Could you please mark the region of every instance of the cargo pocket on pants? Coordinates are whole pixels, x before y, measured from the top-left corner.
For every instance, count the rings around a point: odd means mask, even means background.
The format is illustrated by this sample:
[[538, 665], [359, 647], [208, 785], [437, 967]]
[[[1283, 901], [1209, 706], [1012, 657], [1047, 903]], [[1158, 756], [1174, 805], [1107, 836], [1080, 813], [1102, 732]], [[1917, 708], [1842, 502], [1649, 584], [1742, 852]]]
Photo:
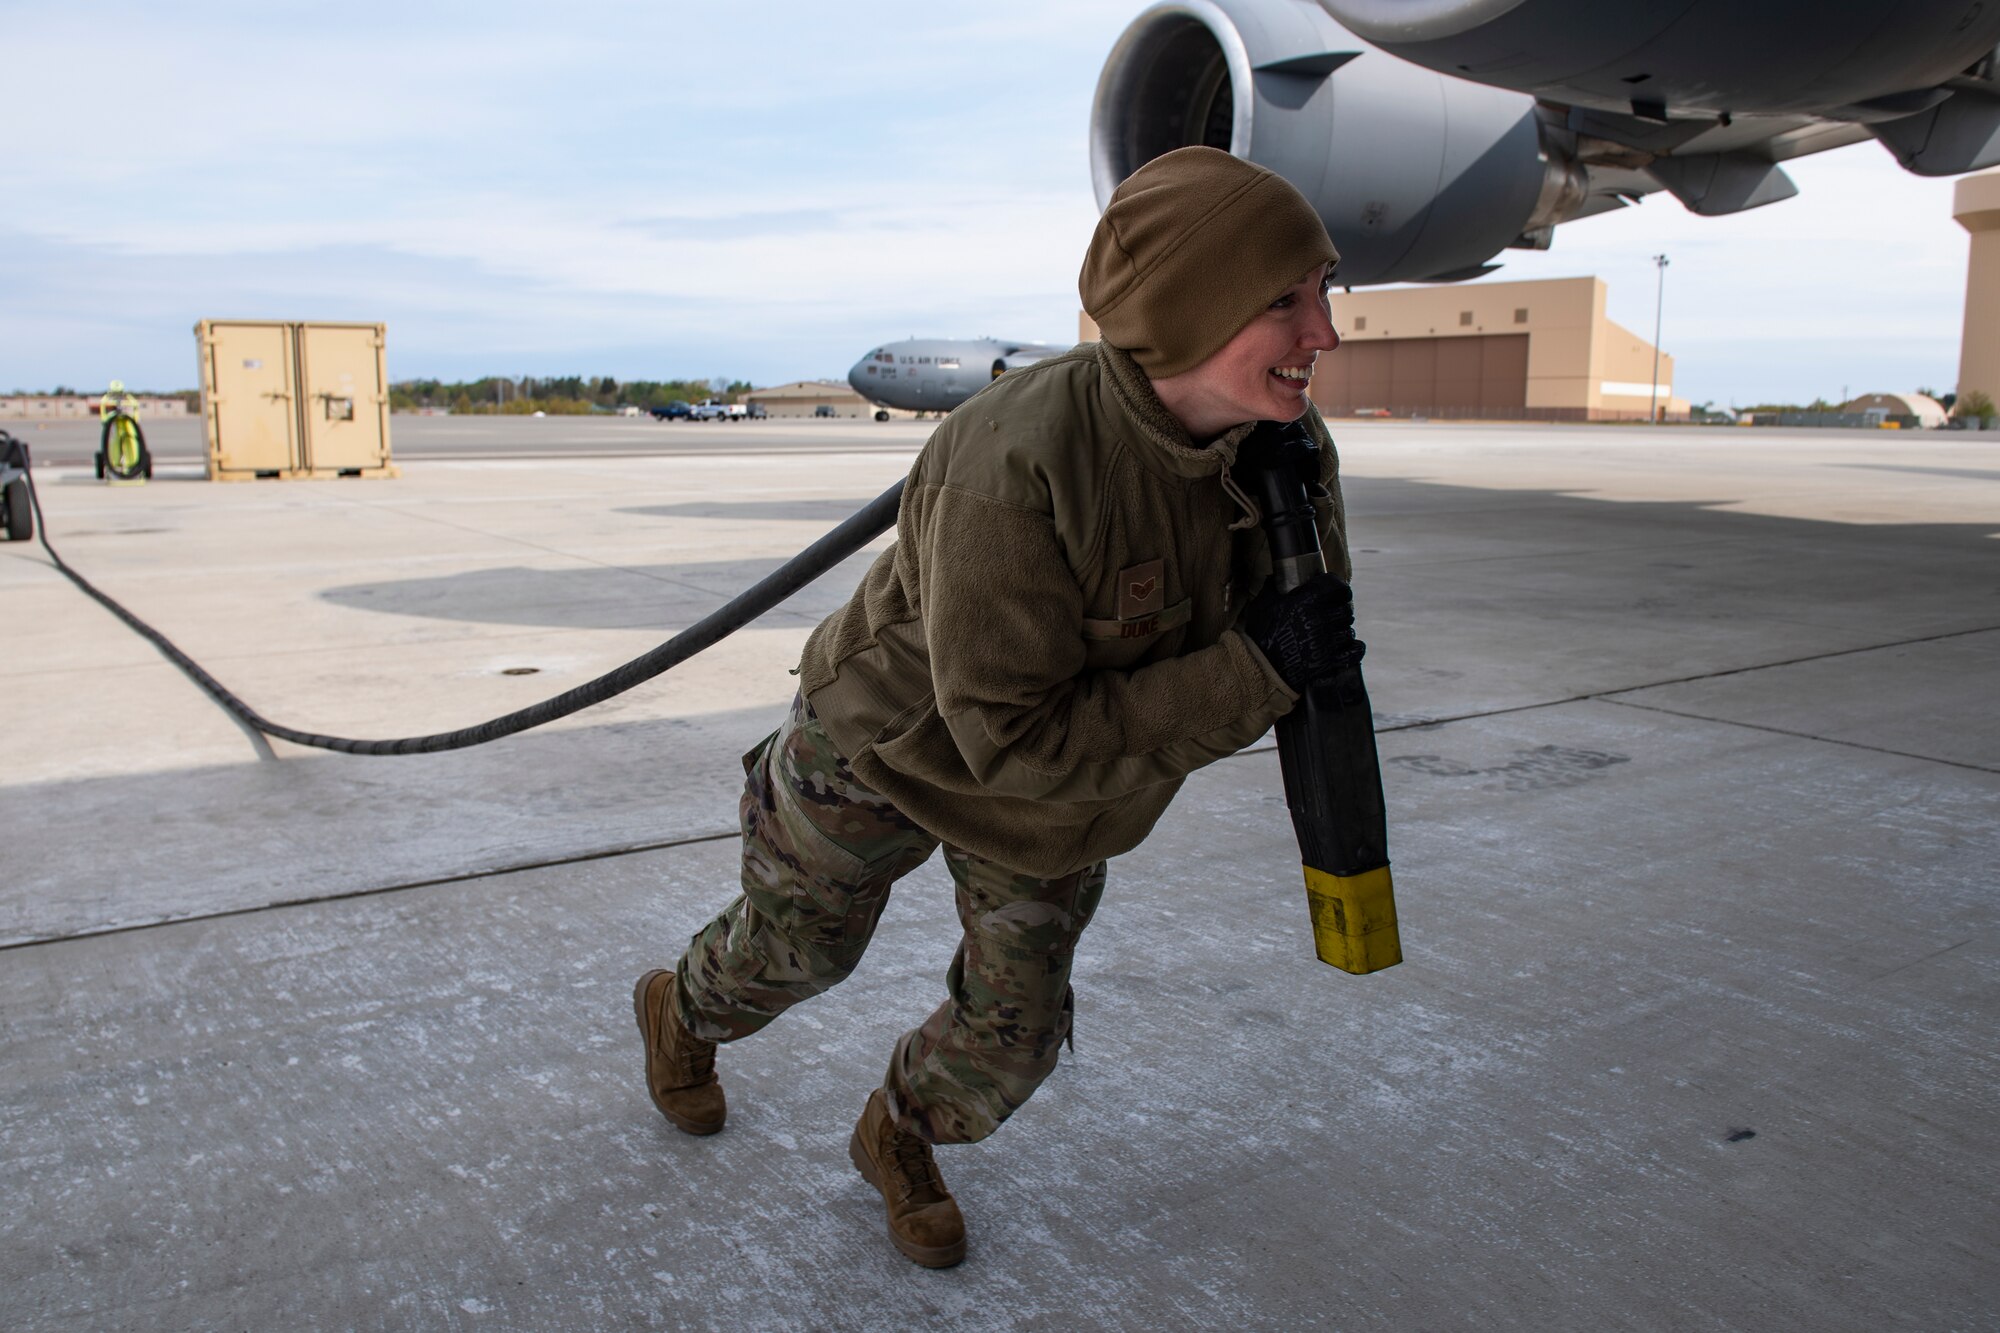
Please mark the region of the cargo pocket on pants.
[[890, 870], [839, 845], [801, 808], [798, 794], [781, 781], [774, 792], [774, 814], [792, 866], [791, 901], [800, 940], [830, 959], [843, 959], [864, 949], [886, 902]]

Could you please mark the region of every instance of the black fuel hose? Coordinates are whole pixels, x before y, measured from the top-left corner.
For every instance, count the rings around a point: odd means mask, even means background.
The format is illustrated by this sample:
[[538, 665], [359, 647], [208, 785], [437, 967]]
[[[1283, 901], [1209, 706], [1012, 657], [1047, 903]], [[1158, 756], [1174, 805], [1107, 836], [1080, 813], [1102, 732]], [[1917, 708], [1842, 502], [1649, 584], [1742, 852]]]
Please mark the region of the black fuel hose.
[[423, 736], [376, 740], [353, 739], [308, 732], [269, 721], [235, 695], [165, 636], [96, 587], [64, 561], [49, 542], [47, 526], [27, 463], [26, 447], [0, 431], [0, 444], [17, 444], [41, 543], [56, 567], [88, 595], [156, 647], [225, 709], [258, 732], [300, 745], [358, 755], [401, 755], [431, 753], [478, 745], [554, 721], [621, 694], [687, 660], [767, 612], [840, 563], [894, 524], [904, 484], [901, 480], [777, 570], [701, 620], [646, 653], [590, 681], [534, 705], [466, 728]]

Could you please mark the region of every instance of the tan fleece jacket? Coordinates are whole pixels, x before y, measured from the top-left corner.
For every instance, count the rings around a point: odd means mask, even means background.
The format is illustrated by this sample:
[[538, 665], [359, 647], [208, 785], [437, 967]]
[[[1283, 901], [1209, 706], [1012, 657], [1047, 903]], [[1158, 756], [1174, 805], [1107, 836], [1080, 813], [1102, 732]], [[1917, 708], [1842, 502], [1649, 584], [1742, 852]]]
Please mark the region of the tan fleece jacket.
[[[954, 412], [930, 438], [907, 478], [895, 543], [879, 557], [848, 604], [815, 630], [800, 661], [801, 688], [857, 776], [935, 836], [1024, 873], [1056, 877], [1128, 850], [1143, 840], [1190, 772], [1254, 741], [1297, 700], [1253, 644], [1233, 627], [1270, 573], [1264, 538], [1223, 483], [1248, 424], [1198, 449], [1153, 394], [1147, 377], [1127, 355], [1105, 343], [1087, 345], [1000, 378]], [[1348, 574], [1334, 450], [1316, 411], [1307, 420], [1324, 449], [1322, 534], [1334, 572]]]

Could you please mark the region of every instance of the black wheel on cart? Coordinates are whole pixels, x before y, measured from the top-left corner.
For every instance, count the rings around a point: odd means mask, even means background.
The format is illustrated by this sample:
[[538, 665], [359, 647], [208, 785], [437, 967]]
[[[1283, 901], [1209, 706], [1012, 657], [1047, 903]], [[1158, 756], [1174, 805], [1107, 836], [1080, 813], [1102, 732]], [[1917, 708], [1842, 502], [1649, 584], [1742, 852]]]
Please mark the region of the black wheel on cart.
[[0, 505], [4, 505], [6, 539], [12, 541], [27, 541], [32, 539], [34, 532], [33, 511], [25, 479], [18, 478], [4, 486], [4, 499], [0, 499]]

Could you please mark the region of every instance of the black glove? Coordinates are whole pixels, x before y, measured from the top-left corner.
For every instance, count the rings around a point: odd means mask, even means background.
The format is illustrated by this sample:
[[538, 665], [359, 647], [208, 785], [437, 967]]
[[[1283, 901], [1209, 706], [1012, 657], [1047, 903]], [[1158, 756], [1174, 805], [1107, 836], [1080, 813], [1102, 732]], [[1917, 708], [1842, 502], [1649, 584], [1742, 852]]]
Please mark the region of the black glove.
[[1301, 693], [1312, 684], [1329, 678], [1341, 667], [1359, 661], [1366, 647], [1354, 635], [1351, 587], [1333, 574], [1321, 573], [1286, 594], [1258, 598], [1249, 609], [1244, 628], [1289, 687]]

